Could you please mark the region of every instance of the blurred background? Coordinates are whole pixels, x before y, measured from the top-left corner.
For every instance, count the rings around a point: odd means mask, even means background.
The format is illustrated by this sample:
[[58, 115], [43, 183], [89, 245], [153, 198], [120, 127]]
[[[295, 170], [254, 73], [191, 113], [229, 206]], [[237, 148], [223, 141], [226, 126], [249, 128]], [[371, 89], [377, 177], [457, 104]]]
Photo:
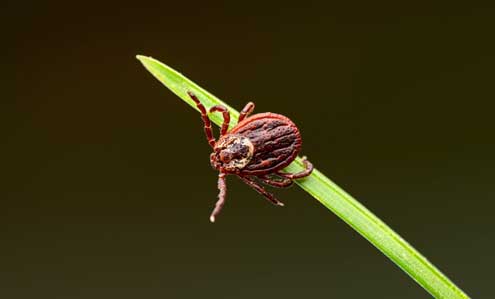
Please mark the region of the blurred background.
[[239, 110], [249, 100], [256, 102], [256, 112], [272, 111], [290, 116], [303, 133], [303, 151], [316, 167], [350, 193], [404, 237], [472, 297], [488, 298], [493, 289], [495, 259], [494, 218], [494, 92], [495, 46], [493, 40], [495, 8], [469, 1], [458, 5], [448, 1], [407, 4], [394, 1], [307, 1], [291, 4], [284, 2], [185, 1], [135, 2], [6, 1], [3, 6], [4, 43], [1, 157], [2, 165], [0, 213], [0, 297], [10, 298], [431, 298], [427, 293], [363, 238], [298, 187], [273, 191], [287, 206], [278, 209], [233, 176], [228, 179], [228, 202], [215, 225], [207, 220], [217, 196], [216, 173], [209, 165], [210, 149], [204, 137], [200, 116], [152, 77], [135, 58], [136, 53], [155, 57], [176, 69]]

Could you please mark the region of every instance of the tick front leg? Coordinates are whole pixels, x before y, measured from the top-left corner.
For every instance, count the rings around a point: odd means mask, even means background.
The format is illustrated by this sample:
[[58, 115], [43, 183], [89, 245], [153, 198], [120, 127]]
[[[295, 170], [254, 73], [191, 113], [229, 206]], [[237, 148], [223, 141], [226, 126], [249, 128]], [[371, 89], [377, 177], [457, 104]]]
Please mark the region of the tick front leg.
[[211, 127], [211, 123], [208, 117], [206, 110], [204, 106], [199, 100], [196, 96], [196, 95], [189, 91], [187, 93], [196, 104], [201, 113], [201, 116], [204, 123], [204, 129], [208, 142], [213, 149], [214, 147], [216, 142], [213, 136]]
[[277, 174], [285, 178], [291, 179], [297, 179], [305, 177], [310, 175], [313, 170], [313, 166], [311, 162], [309, 162], [305, 156], [302, 158], [305, 168], [303, 171], [296, 173], [285, 173], [278, 171]]
[[229, 127], [230, 121], [230, 116], [229, 112], [226, 107], [220, 105], [216, 105], [216, 106], [211, 107], [209, 111], [210, 113], [215, 112], [221, 112], [223, 116], [223, 122], [220, 133], [221, 135], [222, 136], [226, 134]]
[[255, 107], [254, 103], [252, 102], [248, 102], [250, 103], [247, 103], [245, 107], [244, 107], [240, 113], [238, 120], [238, 122], [242, 121], [244, 119], [252, 113]]
[[254, 189], [259, 193], [269, 200], [272, 204], [280, 206], [284, 206], [284, 204], [275, 198], [272, 194], [268, 192], [260, 185], [251, 178], [249, 177], [245, 177], [239, 176], [245, 183]]
[[218, 190], [219, 188], [218, 200], [215, 205], [215, 207], [211, 214], [210, 219], [211, 222], [214, 223], [216, 219], [216, 217], [220, 212], [225, 203], [227, 189], [226, 182], [226, 174], [224, 173], [220, 173], [218, 179]]

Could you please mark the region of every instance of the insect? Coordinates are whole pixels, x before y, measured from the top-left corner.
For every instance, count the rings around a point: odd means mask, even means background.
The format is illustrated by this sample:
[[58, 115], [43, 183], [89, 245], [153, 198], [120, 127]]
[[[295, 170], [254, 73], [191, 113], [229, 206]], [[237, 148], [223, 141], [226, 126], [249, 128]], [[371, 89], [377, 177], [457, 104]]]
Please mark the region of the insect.
[[196, 95], [188, 90], [188, 94], [196, 104], [201, 113], [206, 137], [214, 152], [210, 154], [210, 161], [213, 168], [219, 171], [218, 182], [219, 196], [210, 217], [210, 222], [215, 222], [216, 217], [220, 212], [225, 203], [227, 190], [226, 183], [226, 175], [230, 174], [238, 176], [242, 181], [265, 197], [274, 205], [283, 206], [284, 204], [278, 200], [261, 185], [259, 181], [267, 185], [282, 188], [291, 186], [294, 180], [310, 175], [314, 167], [304, 156], [303, 161], [305, 169], [297, 173], [285, 173], [280, 170], [289, 165], [297, 156], [300, 150], [302, 142], [299, 130], [290, 119], [282, 115], [268, 112], [256, 114], [249, 116], [253, 111], [255, 106], [251, 101], [243, 108], [239, 116], [237, 125], [229, 131], [230, 115], [226, 107], [217, 105], [210, 108], [209, 113], [216, 112], [222, 113], [223, 121], [220, 131], [220, 136], [217, 141], [213, 136], [210, 119], [205, 108]]

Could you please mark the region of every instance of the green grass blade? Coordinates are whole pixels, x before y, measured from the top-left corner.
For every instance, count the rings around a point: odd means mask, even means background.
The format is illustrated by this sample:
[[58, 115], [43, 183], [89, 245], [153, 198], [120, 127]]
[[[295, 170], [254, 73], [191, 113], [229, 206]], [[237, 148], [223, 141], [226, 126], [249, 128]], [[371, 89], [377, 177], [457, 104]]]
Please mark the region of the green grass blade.
[[[311, 175], [305, 179], [296, 181], [299, 186], [319, 201], [358, 232], [389, 258], [425, 289], [436, 298], [455, 299], [469, 297], [408, 243], [377, 217], [351, 196], [344, 191], [319, 171], [315, 169]], [[152, 58], [138, 55], [137, 57], [145, 67], [149, 71], [162, 83], [188, 104], [197, 110], [195, 105], [186, 92], [191, 91], [198, 96], [207, 109], [215, 105], [222, 105], [228, 108], [233, 119], [237, 118], [238, 112], [175, 70]], [[285, 170], [295, 172], [304, 168], [299, 157]], [[213, 113], [210, 117], [216, 125], [221, 125], [222, 121], [221, 116]]]

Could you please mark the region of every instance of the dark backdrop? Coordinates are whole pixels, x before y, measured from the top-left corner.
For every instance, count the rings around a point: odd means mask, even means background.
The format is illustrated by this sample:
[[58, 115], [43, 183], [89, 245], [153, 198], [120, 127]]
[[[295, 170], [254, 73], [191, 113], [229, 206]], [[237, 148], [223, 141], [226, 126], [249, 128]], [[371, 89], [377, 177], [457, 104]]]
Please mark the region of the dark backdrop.
[[406, 4], [395, 1], [314, 2], [306, 1], [295, 4], [267, 2], [165, 1], [154, 3], [123, 1], [113, 3], [13, 1], [3, 4], [5, 94], [2, 98], [1, 188], [0, 225], [0, 297], [8, 298], [429, 298], [428, 294], [348, 226], [298, 187], [275, 192], [287, 205], [277, 209], [234, 177], [229, 178], [228, 202], [216, 225], [209, 224], [208, 217], [216, 198], [216, 173], [209, 167], [209, 152], [199, 115], [161, 85], [134, 59], [136, 54], [150, 55], [168, 64], [240, 110], [249, 99], [256, 102], [258, 112], [271, 111], [288, 115], [301, 127], [304, 143], [303, 152], [325, 173], [385, 221], [473, 297], [488, 298], [493, 289], [495, 259], [494, 220], [494, 78], [495, 60], [493, 7], [465, 1], [461, 6], [451, 2]]

